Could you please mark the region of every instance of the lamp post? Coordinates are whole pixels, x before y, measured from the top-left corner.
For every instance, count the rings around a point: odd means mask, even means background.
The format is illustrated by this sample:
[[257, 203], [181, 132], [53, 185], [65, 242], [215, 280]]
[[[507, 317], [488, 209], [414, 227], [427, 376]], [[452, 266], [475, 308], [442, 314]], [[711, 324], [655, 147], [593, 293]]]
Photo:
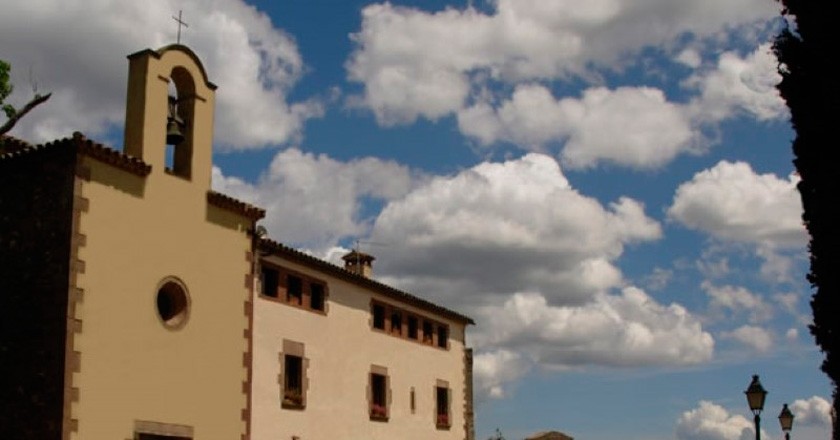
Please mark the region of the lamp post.
[[755, 434], [756, 440], [760, 440], [760, 414], [763, 409], [764, 403], [767, 393], [767, 392], [760, 383], [758, 375], [753, 375], [751, 383], [745, 392], [748, 403], [749, 406], [754, 415], [755, 429]]
[[779, 417], [780, 424], [782, 429], [785, 433], [785, 440], [790, 440], [790, 431], [792, 430], [792, 426], [794, 417], [793, 413], [789, 410], [788, 405], [785, 403]]

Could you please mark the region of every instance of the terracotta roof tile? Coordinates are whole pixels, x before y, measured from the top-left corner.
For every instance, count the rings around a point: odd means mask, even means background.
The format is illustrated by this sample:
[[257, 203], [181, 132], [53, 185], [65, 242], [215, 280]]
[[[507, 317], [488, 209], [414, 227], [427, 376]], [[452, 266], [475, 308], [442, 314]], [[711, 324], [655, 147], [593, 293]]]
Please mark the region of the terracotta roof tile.
[[242, 215], [248, 218], [256, 221], [264, 217], [266, 212], [262, 209], [250, 204], [241, 201], [221, 193], [210, 190], [207, 194], [207, 200], [210, 204]]
[[282, 244], [269, 239], [261, 239], [259, 247], [266, 252], [287, 258], [298, 263], [324, 272], [393, 299], [465, 324], [475, 324], [474, 319], [408, 293], [355, 273]]

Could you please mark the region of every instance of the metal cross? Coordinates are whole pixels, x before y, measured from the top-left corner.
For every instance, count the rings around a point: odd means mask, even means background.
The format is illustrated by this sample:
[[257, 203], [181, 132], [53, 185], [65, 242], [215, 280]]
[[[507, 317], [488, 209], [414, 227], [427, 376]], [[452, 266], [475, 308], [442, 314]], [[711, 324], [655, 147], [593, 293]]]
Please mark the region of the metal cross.
[[182, 17], [182, 12], [180, 9], [178, 17], [172, 16], [172, 17], [178, 24], [177, 43], [180, 44], [181, 30], [181, 26], [188, 27], [188, 24], [181, 19]]

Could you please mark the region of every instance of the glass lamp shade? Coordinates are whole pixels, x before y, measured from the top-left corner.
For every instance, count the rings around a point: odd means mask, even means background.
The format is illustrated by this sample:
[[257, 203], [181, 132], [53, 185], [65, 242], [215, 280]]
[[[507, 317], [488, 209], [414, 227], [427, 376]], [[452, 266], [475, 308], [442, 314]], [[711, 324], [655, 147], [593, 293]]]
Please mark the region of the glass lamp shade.
[[758, 375], [753, 375], [752, 381], [745, 392], [750, 409], [757, 415], [763, 408], [767, 392], [760, 383]]
[[786, 432], [791, 430], [793, 422], [794, 416], [792, 412], [789, 409], [787, 404], [784, 404], [781, 412], [779, 416], [779, 419], [782, 430]]

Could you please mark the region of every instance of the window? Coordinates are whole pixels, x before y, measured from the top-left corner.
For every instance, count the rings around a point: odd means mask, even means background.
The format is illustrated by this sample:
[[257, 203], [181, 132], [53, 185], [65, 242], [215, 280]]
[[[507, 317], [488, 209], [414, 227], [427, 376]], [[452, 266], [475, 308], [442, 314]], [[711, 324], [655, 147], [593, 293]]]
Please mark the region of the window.
[[156, 305], [158, 316], [165, 327], [175, 330], [182, 328], [186, 323], [189, 316], [190, 299], [185, 286], [182, 281], [174, 277], [168, 277], [163, 280], [161, 285], [159, 285], [156, 297]]
[[400, 335], [402, 332], [402, 315], [400, 311], [392, 308], [391, 317], [391, 329], [390, 327], [391, 332]]
[[370, 376], [370, 391], [369, 398], [370, 410], [369, 412], [371, 420], [380, 421], [387, 421], [389, 412], [388, 409], [388, 383], [387, 370], [381, 367], [373, 367]]
[[408, 338], [414, 340], [418, 339], [418, 318], [415, 316], [408, 316]]
[[422, 329], [423, 337], [423, 343], [432, 344], [433, 342], [433, 326], [431, 322], [427, 320], [424, 320]]
[[449, 398], [449, 391], [448, 386], [435, 386], [436, 404], [436, 426], [441, 429], [448, 429], [450, 425]]
[[437, 330], [438, 330], [437, 335], [437, 343], [438, 347], [443, 348], [447, 348], [448, 344], [448, 330], [446, 326], [440, 325]]
[[306, 401], [306, 390], [307, 386], [306, 373], [308, 362], [304, 357], [304, 345], [301, 343], [287, 340], [283, 340], [283, 351], [280, 358], [282, 362], [282, 370], [280, 383], [282, 384], [281, 395], [281, 406], [286, 409], [304, 409]]
[[416, 395], [414, 387], [412, 387], [410, 391], [410, 409], [412, 414], [414, 414], [416, 410]]
[[385, 328], [385, 307], [380, 304], [373, 304], [372, 309], [373, 307], [373, 328], [384, 330]]
[[262, 291], [263, 295], [275, 298], [279, 297], [278, 296], [279, 278], [279, 274], [277, 270], [264, 266], [263, 266], [261, 270], [262, 276]]
[[293, 275], [287, 275], [287, 302], [298, 305], [303, 305], [303, 291], [302, 282], [301, 278]]
[[262, 297], [276, 300], [276, 301], [323, 314], [327, 314], [328, 304], [327, 299], [329, 295], [327, 282], [284, 268], [269, 264], [262, 264], [261, 273], [262, 289], [261, 293]]
[[322, 284], [312, 283], [310, 285], [310, 308], [313, 310], [324, 311], [324, 287]]
[[290, 406], [303, 406], [302, 370], [303, 362], [302, 358], [297, 356], [286, 354], [284, 357], [284, 366], [285, 376], [284, 387], [283, 404]]
[[387, 304], [381, 303], [375, 300], [371, 300], [372, 327], [389, 335], [420, 342], [433, 347], [437, 347], [448, 350], [449, 327], [443, 323], [416, 315], [404, 309]]

